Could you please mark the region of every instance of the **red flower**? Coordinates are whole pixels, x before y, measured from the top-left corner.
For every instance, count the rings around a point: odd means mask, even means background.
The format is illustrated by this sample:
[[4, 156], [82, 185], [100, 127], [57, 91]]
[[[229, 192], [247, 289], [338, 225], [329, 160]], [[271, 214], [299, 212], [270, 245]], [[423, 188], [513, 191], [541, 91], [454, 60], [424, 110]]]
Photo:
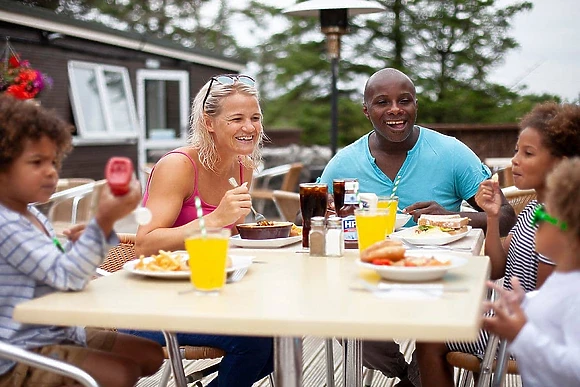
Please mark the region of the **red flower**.
[[7, 62], [5, 57], [0, 63], [0, 92], [5, 92], [19, 99], [30, 99], [36, 97], [46, 86], [51, 87], [52, 81], [49, 77], [37, 70], [31, 68], [30, 63], [26, 60], [20, 60], [17, 54], [10, 53]]
[[20, 66], [20, 61], [16, 56], [12, 55], [11, 55], [9, 59], [9, 64], [10, 66], [15, 68]]

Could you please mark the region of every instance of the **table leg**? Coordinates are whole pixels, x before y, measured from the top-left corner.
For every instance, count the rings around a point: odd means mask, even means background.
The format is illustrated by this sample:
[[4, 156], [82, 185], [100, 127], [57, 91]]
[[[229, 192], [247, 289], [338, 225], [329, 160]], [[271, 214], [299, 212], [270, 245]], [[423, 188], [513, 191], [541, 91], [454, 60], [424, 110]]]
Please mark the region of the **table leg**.
[[327, 382], [327, 387], [335, 387], [334, 370], [334, 361], [333, 344], [334, 338], [330, 337], [332, 338], [325, 339], [326, 364]]
[[180, 347], [176, 337], [175, 333], [171, 332], [163, 331], [163, 334], [165, 338], [170, 363], [174, 377], [176, 387], [187, 387], [187, 384], [181, 356], [180, 351]]
[[360, 387], [363, 381], [362, 372], [362, 341], [359, 339], [343, 339], [343, 361], [344, 367], [343, 367], [345, 387]]
[[274, 369], [275, 383], [276, 387], [300, 387], [302, 384], [302, 338], [290, 337], [274, 337]]

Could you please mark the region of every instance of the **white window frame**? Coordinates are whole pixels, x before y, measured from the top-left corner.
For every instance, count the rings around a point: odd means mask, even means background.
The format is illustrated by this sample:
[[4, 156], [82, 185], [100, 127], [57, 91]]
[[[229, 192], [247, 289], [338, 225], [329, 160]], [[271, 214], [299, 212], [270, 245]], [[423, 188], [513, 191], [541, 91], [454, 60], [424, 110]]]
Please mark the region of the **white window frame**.
[[[133, 94], [130, 81], [129, 73], [126, 67], [101, 64], [81, 61], [72, 60], [68, 62], [68, 71], [70, 82], [70, 94], [78, 137], [84, 139], [116, 139], [137, 138], [139, 121], [138, 122]], [[97, 85], [97, 90], [101, 107], [104, 117], [105, 128], [101, 131], [88, 131], [86, 128], [86, 121], [81, 106], [81, 100], [80, 91], [77, 86], [75, 69], [89, 69], [94, 71], [96, 75]], [[108, 103], [107, 89], [104, 75], [105, 71], [114, 72], [119, 73], [122, 77], [124, 92], [127, 99], [129, 118], [131, 127], [127, 130], [122, 130], [114, 127], [111, 109]]]
[[[139, 164], [142, 171], [145, 167], [148, 150], [161, 149], [171, 149], [183, 146], [186, 144], [189, 126], [190, 92], [189, 94], [189, 72], [182, 70], [163, 70], [139, 69], [136, 73], [137, 107], [139, 122], [138, 144], [139, 144], [138, 154]], [[179, 92], [181, 97], [179, 102], [180, 118], [180, 133], [179, 137], [164, 140], [158, 139], [150, 139], [146, 138], [145, 108], [145, 83], [149, 80], [174, 81], [179, 82]]]

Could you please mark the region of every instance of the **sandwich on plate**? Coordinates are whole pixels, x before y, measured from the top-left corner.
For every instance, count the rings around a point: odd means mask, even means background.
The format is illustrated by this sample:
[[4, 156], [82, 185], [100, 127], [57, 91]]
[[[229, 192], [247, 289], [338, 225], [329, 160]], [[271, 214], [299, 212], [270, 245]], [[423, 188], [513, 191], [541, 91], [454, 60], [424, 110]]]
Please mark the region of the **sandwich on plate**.
[[458, 214], [448, 215], [432, 215], [422, 214], [418, 221], [418, 226], [415, 232], [421, 235], [425, 234], [444, 233], [450, 235], [454, 235], [468, 231], [467, 226], [470, 220], [468, 217], [463, 217]]

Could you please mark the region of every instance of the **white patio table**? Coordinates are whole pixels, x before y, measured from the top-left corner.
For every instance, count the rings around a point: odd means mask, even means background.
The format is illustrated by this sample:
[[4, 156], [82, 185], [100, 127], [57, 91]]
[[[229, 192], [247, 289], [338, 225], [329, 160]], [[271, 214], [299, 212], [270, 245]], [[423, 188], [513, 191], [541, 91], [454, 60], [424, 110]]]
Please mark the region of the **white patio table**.
[[[356, 342], [365, 339], [413, 338], [421, 341], [472, 340], [477, 337], [482, 314], [481, 303], [486, 293], [485, 283], [490, 269], [488, 257], [478, 256], [483, 238], [481, 233], [474, 245], [474, 256], [469, 256], [467, 264], [448, 273], [441, 282], [466, 289], [462, 293], [445, 293], [440, 297], [428, 297], [416, 299], [378, 297], [368, 292], [351, 289], [352, 285], [362, 277], [370, 281], [379, 279], [375, 272], [357, 268], [358, 250], [347, 251], [343, 258], [313, 258], [303, 252], [300, 244], [278, 249], [246, 249], [232, 248], [231, 253], [255, 256], [254, 263], [241, 281], [227, 285], [218, 296], [199, 295], [194, 292], [179, 294], [191, 287], [188, 281], [157, 279], [139, 276], [123, 271], [92, 281], [84, 291], [56, 293], [18, 305], [14, 314], [15, 319], [22, 322], [44, 324], [93, 326], [109, 328], [128, 328], [148, 330], [163, 330], [167, 337], [177, 386], [186, 386], [174, 332], [192, 332], [201, 333], [267, 336], [275, 336], [276, 387], [300, 387], [302, 379], [302, 362], [301, 339], [303, 335], [352, 338]], [[347, 382], [346, 386], [361, 386], [360, 346], [354, 346], [355, 360], [348, 366], [356, 376]]]

